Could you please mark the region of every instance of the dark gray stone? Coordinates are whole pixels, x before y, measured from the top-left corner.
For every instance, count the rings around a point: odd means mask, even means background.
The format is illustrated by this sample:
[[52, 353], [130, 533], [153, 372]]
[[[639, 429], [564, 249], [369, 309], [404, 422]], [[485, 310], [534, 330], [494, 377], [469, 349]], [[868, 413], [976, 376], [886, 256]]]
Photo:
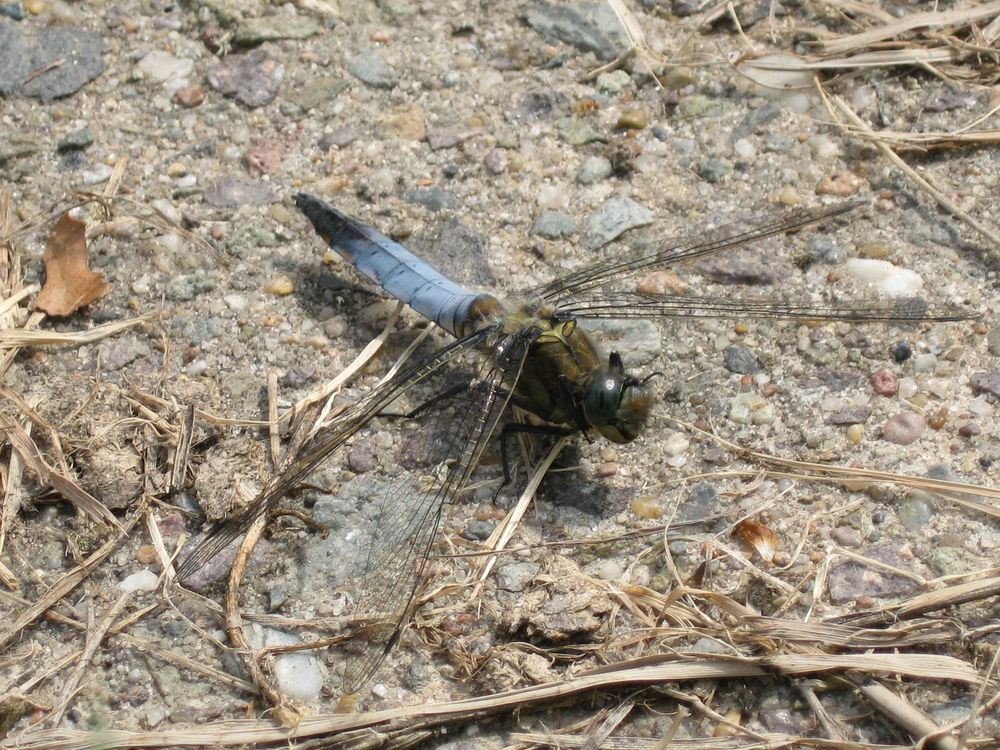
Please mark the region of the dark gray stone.
[[[33, 34], [24, 33], [13, 24], [0, 21], [0, 96], [20, 95], [47, 101], [71, 95], [103, 72], [105, 65], [101, 55], [104, 50], [103, 39], [94, 32], [66, 25], [60, 25], [42, 28]], [[61, 65], [51, 66], [57, 60], [63, 60]]]

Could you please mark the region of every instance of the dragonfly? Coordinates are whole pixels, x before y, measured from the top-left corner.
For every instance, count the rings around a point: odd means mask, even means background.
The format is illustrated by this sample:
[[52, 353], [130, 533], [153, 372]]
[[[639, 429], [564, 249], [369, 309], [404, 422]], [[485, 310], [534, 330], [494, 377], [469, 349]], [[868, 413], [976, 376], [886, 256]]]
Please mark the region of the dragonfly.
[[[621, 291], [610, 287], [637, 273], [717, 254], [849, 214], [864, 204], [864, 200], [788, 211], [750, 226], [731, 226], [616, 253], [510, 298], [464, 289], [396, 242], [316, 197], [300, 192], [294, 201], [323, 239], [361, 273], [453, 336], [452, 342], [407, 366], [329, 421], [241, 513], [217, 527], [186, 557], [177, 572], [182, 581], [243, 534], [260, 515], [273, 512], [281, 498], [367, 426], [409, 393], [421, 389], [433, 396], [407, 415], [421, 424], [410, 450], [411, 460], [392, 467], [393, 476], [382, 489], [357, 587], [351, 636], [357, 646], [346, 658], [343, 691], [355, 694], [372, 678], [409, 621], [445, 508], [466, 488], [489, 443], [498, 437], [507, 482], [506, 439], [518, 431], [601, 436], [618, 444], [634, 441], [648, 424], [655, 399], [653, 375], [637, 376], [626, 369], [623, 352], [602, 353], [586, 330], [586, 320], [633, 318], [651, 319], [724, 317], [855, 322], [957, 321], [979, 316], [959, 305], [930, 304], [918, 299], [819, 304]], [[532, 425], [504, 419], [511, 404], [536, 416]]]

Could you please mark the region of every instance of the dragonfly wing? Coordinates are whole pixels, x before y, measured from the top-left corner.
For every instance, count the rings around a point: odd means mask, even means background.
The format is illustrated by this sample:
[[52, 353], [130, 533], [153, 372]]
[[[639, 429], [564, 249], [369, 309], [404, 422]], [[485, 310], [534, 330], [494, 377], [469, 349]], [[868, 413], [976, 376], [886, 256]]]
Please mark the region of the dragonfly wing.
[[244, 511], [215, 528], [184, 560], [177, 572], [178, 579], [183, 580], [201, 568], [247, 530], [258, 517], [272, 509], [282, 496], [299, 484], [320, 464], [402, 394], [441, 371], [446, 365], [464, 353], [474, 351], [485, 342], [490, 333], [490, 329], [484, 329], [451, 343], [429, 358], [405, 368], [393, 378], [367, 394], [356, 404], [335, 419], [303, 447], [293, 462], [270, 482]]
[[421, 471], [401, 465], [387, 489], [381, 493], [368, 553], [361, 576], [355, 608], [356, 620], [365, 623], [353, 631], [366, 642], [359, 651], [348, 656], [344, 680], [345, 692], [356, 692], [370, 679], [397, 639], [410, 614], [414, 597], [423, 576], [430, 550], [436, 535], [444, 503], [452, 500], [461, 491], [478, 462], [503, 413], [521, 371], [531, 336], [524, 333], [504, 337], [492, 347], [493, 355], [470, 381], [469, 386], [438, 400], [420, 413], [423, 418], [413, 431], [413, 443], [405, 448], [410, 455], [434, 454], [434, 464]]
[[979, 317], [980, 313], [957, 306], [938, 303], [930, 304], [920, 298], [906, 298], [884, 301], [864, 301], [844, 303], [813, 304], [754, 299], [727, 299], [703, 296], [683, 295], [659, 295], [630, 292], [586, 293], [556, 306], [559, 314], [577, 318], [662, 318], [666, 317], [713, 318], [742, 317], [799, 320], [853, 321], [857, 322], [944, 321], [964, 320]]
[[606, 284], [645, 269], [668, 266], [743, 246], [762, 239], [798, 229], [848, 212], [864, 204], [862, 200], [828, 206], [793, 210], [782, 213], [752, 227], [730, 225], [698, 234], [696, 239], [684, 238], [665, 241], [660, 249], [655, 250], [645, 247], [619, 254], [579, 270], [528, 292], [551, 301], [557, 301]]

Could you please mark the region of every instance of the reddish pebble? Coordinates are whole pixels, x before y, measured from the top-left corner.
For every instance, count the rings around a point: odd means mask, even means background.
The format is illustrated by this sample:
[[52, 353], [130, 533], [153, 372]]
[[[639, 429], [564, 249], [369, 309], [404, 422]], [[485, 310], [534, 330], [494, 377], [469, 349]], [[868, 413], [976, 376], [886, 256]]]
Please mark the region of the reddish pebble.
[[831, 533], [831, 538], [839, 545], [845, 547], [860, 547], [863, 541], [860, 533], [855, 529], [848, 527], [837, 527]]
[[856, 598], [855, 601], [856, 606], [861, 609], [867, 610], [876, 608], [876, 601], [872, 596], [862, 595]]
[[779, 390], [779, 385], [772, 383], [766, 383], [761, 389], [761, 395], [768, 398], [776, 394]]
[[815, 191], [817, 195], [829, 194], [841, 197], [845, 197], [856, 194], [867, 182], [865, 179], [849, 171], [845, 170], [843, 171], [826, 177], [821, 180], [817, 186]]
[[888, 397], [895, 396], [898, 390], [898, 385], [896, 380], [892, 373], [885, 369], [883, 369], [871, 374], [870, 381], [875, 391], [880, 395]]
[[595, 475], [599, 478], [604, 478], [616, 475], [619, 468], [619, 463], [612, 461], [605, 462], [598, 465], [595, 470]]
[[173, 97], [174, 102], [188, 108], [193, 108], [198, 106], [203, 103], [205, 97], [203, 92], [199, 86], [194, 85], [185, 87], [178, 90]]
[[136, 552], [136, 560], [140, 563], [146, 565], [151, 564], [157, 560], [157, 556], [155, 548], [151, 545], [141, 545]]
[[245, 164], [249, 172], [254, 175], [269, 174], [277, 170], [285, 156], [285, 146], [281, 141], [275, 138], [260, 138], [252, 141], [244, 157]]
[[661, 270], [652, 272], [640, 279], [635, 288], [638, 293], [660, 295], [681, 294], [686, 291], [687, 285], [678, 275], [669, 271]]
[[923, 416], [914, 412], [903, 412], [888, 419], [883, 428], [883, 437], [886, 441], [900, 445], [908, 445], [916, 441], [926, 429], [927, 423]]

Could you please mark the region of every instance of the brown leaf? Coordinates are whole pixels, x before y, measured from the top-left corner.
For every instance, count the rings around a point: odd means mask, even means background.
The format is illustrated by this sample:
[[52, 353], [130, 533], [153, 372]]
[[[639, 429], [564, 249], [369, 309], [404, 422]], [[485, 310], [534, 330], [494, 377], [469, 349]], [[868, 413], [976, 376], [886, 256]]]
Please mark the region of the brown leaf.
[[32, 309], [40, 310], [52, 316], [67, 316], [108, 293], [111, 287], [100, 272], [90, 271], [85, 236], [85, 224], [64, 213], [55, 225], [44, 254], [46, 278], [43, 288], [32, 304]]

